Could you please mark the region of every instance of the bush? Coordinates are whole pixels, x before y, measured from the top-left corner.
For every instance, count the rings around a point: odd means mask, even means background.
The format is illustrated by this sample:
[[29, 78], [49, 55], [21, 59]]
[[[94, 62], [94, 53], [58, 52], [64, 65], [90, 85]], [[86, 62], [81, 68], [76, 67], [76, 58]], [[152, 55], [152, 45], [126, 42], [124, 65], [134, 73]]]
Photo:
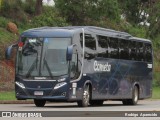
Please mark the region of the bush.
[[0, 27], [5, 28], [6, 28], [7, 24], [9, 21], [9, 20], [5, 18], [0, 16]]
[[129, 33], [133, 36], [139, 37], [142, 38], [146, 38], [146, 29], [143, 27], [139, 26], [136, 26], [132, 27], [134, 26], [130, 26], [126, 28], [125, 27], [125, 31]]
[[160, 76], [160, 72], [156, 72], [155, 70], [154, 75], [153, 86], [158, 87], [156, 86], [160, 86], [160, 79], [159, 81]]
[[33, 26], [34, 27], [49, 26], [67, 26], [68, 24], [65, 19], [59, 16], [53, 7], [46, 7], [45, 6], [44, 11], [40, 16], [35, 16], [37, 17], [33, 18], [31, 23]]
[[[35, 11], [35, 1], [34, 0], [30, 1], [32, 0], [28, 1], [27, 3], [27, 1], [23, 3], [23, 9], [26, 13], [30, 15], [34, 15]], [[32, 5], [32, 6], [31, 7], [31, 5]]]
[[2, 16], [7, 18], [12, 19], [13, 22], [19, 21], [25, 23], [27, 20], [27, 16], [23, 9], [21, 0], [4, 0], [2, 6], [1, 10], [1, 14]]

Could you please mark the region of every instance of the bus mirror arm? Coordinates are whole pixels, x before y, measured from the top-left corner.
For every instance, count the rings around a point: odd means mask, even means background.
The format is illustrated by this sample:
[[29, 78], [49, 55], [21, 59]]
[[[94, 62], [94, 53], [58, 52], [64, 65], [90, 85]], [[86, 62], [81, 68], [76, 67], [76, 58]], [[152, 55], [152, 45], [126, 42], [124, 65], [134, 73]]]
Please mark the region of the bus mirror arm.
[[67, 47], [66, 59], [67, 61], [71, 61], [72, 60], [73, 50], [74, 46], [77, 46], [74, 44]]
[[13, 44], [11, 45], [7, 48], [6, 49], [5, 54], [5, 58], [8, 60], [10, 60], [12, 51], [12, 49], [17, 47], [19, 45], [17, 44]]

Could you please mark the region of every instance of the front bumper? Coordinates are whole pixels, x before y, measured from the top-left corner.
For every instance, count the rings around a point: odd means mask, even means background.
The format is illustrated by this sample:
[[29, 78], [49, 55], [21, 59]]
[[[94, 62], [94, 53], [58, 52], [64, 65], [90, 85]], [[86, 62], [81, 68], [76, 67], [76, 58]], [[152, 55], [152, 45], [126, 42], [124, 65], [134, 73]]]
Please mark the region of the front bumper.
[[[51, 88], [31, 88], [27, 87], [23, 88], [19, 86], [16, 83], [15, 85], [15, 91], [16, 97], [18, 100], [33, 99], [38, 99], [53, 100], [58, 100], [67, 101], [68, 99], [68, 95], [66, 91], [68, 91], [68, 86], [67, 84], [57, 89]], [[41, 92], [44, 94], [40, 95], [35, 95], [35, 92]], [[39, 85], [40, 87], [40, 84]]]

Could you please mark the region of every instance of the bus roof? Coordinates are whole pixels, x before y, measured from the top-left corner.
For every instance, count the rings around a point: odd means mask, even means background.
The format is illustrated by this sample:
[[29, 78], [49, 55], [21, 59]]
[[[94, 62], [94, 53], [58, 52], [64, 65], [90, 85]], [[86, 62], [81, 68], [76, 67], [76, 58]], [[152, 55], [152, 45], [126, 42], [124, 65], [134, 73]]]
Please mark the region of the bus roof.
[[70, 31], [62, 28], [63, 27], [39, 27], [41, 28], [36, 28], [30, 29], [26, 31], [24, 31], [21, 35], [21, 36], [32, 37], [72, 37], [73, 33], [73, 32]]
[[142, 38], [135, 37], [131, 37], [130, 40], [141, 41], [148, 42], [152, 42], [150, 40]]
[[129, 33], [117, 31], [115, 30], [98, 27], [92, 26], [69, 26], [67, 27], [43, 27], [30, 29], [26, 31], [24, 31], [21, 35], [21, 36], [32, 37], [72, 37], [74, 34], [75, 33], [83, 28], [84, 28], [84, 29], [97, 34], [100, 35], [106, 35], [106, 36], [122, 38], [133, 40], [143, 41], [150, 42], [150, 40], [145, 39], [131, 36]]

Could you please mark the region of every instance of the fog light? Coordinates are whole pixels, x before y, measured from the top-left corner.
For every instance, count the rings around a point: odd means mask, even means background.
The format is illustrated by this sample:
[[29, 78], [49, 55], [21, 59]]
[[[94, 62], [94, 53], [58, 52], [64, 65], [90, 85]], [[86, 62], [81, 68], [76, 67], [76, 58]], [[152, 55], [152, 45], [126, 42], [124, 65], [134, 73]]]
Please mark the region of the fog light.
[[60, 95], [65, 96], [66, 96], [66, 92], [64, 92]]

